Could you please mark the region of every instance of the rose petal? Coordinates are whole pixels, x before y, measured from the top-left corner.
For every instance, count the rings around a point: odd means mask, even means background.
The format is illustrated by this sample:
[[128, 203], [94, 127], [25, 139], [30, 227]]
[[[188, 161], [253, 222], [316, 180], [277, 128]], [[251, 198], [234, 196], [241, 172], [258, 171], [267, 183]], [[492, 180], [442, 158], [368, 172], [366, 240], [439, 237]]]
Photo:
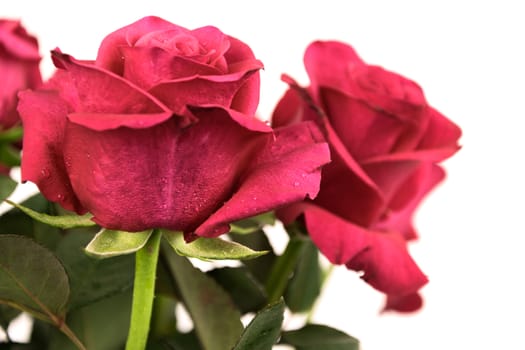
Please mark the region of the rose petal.
[[323, 175], [321, 185], [322, 190], [316, 200], [317, 204], [326, 208], [338, 215], [365, 227], [369, 225], [377, 219], [383, 211], [385, 203], [381, 191], [346, 149], [328, 122], [324, 120], [323, 125], [331, 148], [332, 162], [323, 168]]
[[398, 234], [371, 231], [353, 224], [315, 205], [309, 205], [304, 212], [304, 216], [307, 229], [313, 241], [324, 255], [334, 264], [344, 264], [350, 269], [363, 273], [361, 278], [375, 288], [387, 294], [404, 295], [415, 292], [426, 283], [427, 279], [410, 256], [403, 240]]
[[91, 65], [80, 62], [67, 55], [54, 51], [53, 58], [58, 66], [67, 69], [68, 75], [58, 75], [52, 84], [64, 91], [63, 96], [74, 106], [75, 112], [70, 115], [70, 120], [87, 127], [97, 130], [113, 129], [122, 126], [127, 126], [132, 128], [147, 127], [164, 122], [174, 114], [156, 98], [120, 77]]
[[38, 40], [33, 36], [28, 34], [19, 21], [15, 20], [8, 20], [2, 19], [0, 22], [0, 47], [3, 47], [6, 53], [21, 60], [38, 61], [41, 59], [38, 48]]
[[448, 149], [451, 153], [459, 150], [458, 141], [461, 136], [462, 132], [458, 126], [435, 109], [430, 107], [428, 111], [430, 120], [424, 136], [417, 148], [418, 150], [439, 149]]
[[406, 240], [415, 239], [417, 235], [412, 223], [412, 219], [414, 212], [418, 207], [423, 198], [445, 178], [445, 171], [440, 167], [431, 163], [422, 163], [419, 167], [398, 189], [397, 193], [393, 195], [391, 200], [388, 205], [390, 209], [387, 215], [374, 225], [374, 230], [383, 230], [394, 231], [402, 233]]
[[329, 152], [327, 144], [321, 142], [322, 138], [319, 131], [313, 123], [302, 123], [291, 127], [276, 129], [274, 134], [267, 134], [259, 136], [259, 144], [249, 163], [231, 198], [227, 201], [207, 220], [195, 230], [195, 235], [212, 237], [225, 232], [229, 229], [228, 224], [234, 221], [269, 211], [306, 198], [313, 198], [319, 193], [320, 167], [329, 161]]
[[174, 117], [165, 122], [146, 129], [119, 128], [114, 130], [94, 131], [72, 123], [68, 124], [64, 149], [66, 161], [70, 162], [69, 175], [75, 192], [85, 206], [94, 216], [94, 221], [106, 228], [130, 231], [139, 231], [152, 228], [166, 228], [179, 231], [192, 231], [203, 222], [227, 200], [238, 181], [240, 170], [248, 160], [252, 151], [252, 132], [243, 128], [230, 118], [226, 111], [209, 109], [199, 114], [199, 122], [182, 129]]
[[118, 75], [122, 75], [124, 68], [124, 61], [122, 57], [120, 49], [123, 47], [130, 47], [134, 46], [137, 40], [147, 33], [157, 31], [174, 29], [179, 28], [183, 28], [155, 16], [147, 16], [127, 26], [121, 28], [105, 37], [99, 48], [96, 61], [96, 65], [100, 67], [111, 71]]
[[177, 80], [183, 78], [193, 78], [199, 75], [216, 75], [221, 73], [213, 67], [184, 57], [176, 56], [158, 47], [122, 47], [121, 52], [126, 62], [123, 73], [123, 77], [144, 89], [147, 90], [157, 84], [172, 80]]
[[237, 111], [247, 114], [253, 114], [253, 106], [256, 105], [259, 98], [259, 88], [252, 87], [242, 98], [252, 101], [240, 106], [234, 106], [234, 97], [239, 91], [252, 74], [259, 74], [255, 71], [252, 71], [238, 77], [216, 76], [194, 77], [189, 80], [164, 82], [153, 87], [149, 92], [154, 95], [176, 113], [183, 115], [187, 106], [192, 105], [192, 106], [213, 105], [226, 108], [238, 107]]
[[387, 301], [383, 309], [383, 312], [387, 311], [408, 312], [413, 312], [419, 310], [423, 305], [423, 299], [419, 293], [414, 293], [406, 295], [387, 295]]
[[66, 169], [67, 165], [63, 157], [64, 144], [63, 143], [67, 111], [67, 105], [55, 92], [47, 91], [25, 92], [19, 93], [20, 99], [18, 110], [23, 122], [24, 129], [23, 152], [21, 169], [23, 182], [30, 181], [36, 184], [45, 197], [54, 202], [58, 202], [63, 207], [69, 210], [75, 211], [80, 214], [85, 213], [85, 210], [77, 198], [72, 188]]
[[335, 90], [322, 88], [320, 92], [321, 103], [329, 119], [331, 124], [350, 154], [358, 161], [371, 157], [388, 153], [394, 148], [407, 126], [407, 124], [387, 113], [381, 110], [374, 109], [360, 100], [357, 100]]
[[[335, 41], [315, 41], [309, 45], [304, 54], [304, 63], [311, 82], [312, 91], [318, 91], [321, 86], [331, 87], [343, 91], [348, 91], [348, 86], [349, 80], [344, 78], [348, 70], [365, 64], [352, 47], [344, 43]], [[330, 70], [325, 68], [330, 66]]]

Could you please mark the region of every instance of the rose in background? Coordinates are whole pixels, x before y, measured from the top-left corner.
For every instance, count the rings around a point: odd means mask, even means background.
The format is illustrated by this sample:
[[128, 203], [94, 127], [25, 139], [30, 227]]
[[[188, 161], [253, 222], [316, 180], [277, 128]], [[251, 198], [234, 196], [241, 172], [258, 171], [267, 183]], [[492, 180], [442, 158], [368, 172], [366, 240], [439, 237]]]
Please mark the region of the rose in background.
[[55, 49], [51, 55], [58, 70], [43, 89], [22, 93], [19, 108], [24, 127], [24, 153], [22, 161], [22, 180], [35, 182], [46, 198], [80, 214], [90, 211], [95, 222], [106, 228], [130, 231], [139, 231], [152, 228], [166, 228], [185, 232], [187, 240], [199, 236], [213, 237], [228, 231], [230, 222], [255, 215], [317, 194], [320, 180], [320, 167], [329, 161], [328, 147], [314, 123], [304, 123], [274, 130], [254, 117], [259, 98], [259, 70], [263, 67], [247, 45], [212, 26], [189, 30], [156, 17], [146, 17], [108, 35], [102, 42], [95, 61], [78, 60]]
[[41, 85], [42, 80], [39, 68], [40, 58], [37, 39], [28, 33], [19, 20], [0, 19], [0, 76], [2, 80], [2, 85], [0, 91], [0, 173], [8, 174], [10, 167], [17, 164], [16, 155], [17, 151], [9, 144], [17, 137], [6, 131], [19, 124], [20, 120], [16, 108], [18, 102], [17, 93], [22, 90], [30, 88], [36, 88]]
[[307, 231], [322, 253], [334, 264], [345, 264], [347, 268], [361, 272], [364, 280], [388, 296], [385, 308], [400, 311], [413, 311], [421, 308], [422, 300], [418, 291], [428, 281], [407, 250], [407, 242], [418, 237], [411, 221], [413, 214], [421, 201], [444, 177], [444, 171], [437, 163], [451, 156], [459, 149], [458, 142], [461, 132], [459, 128], [427, 103], [422, 90], [415, 82], [380, 67], [366, 64], [349, 45], [340, 42], [318, 41], [311, 44], [306, 51], [304, 61], [310, 81], [309, 88], [300, 88], [291, 78], [285, 77], [291, 86], [274, 111], [273, 126], [280, 127], [306, 121], [317, 121], [330, 145], [332, 162], [323, 168], [321, 189], [317, 198], [289, 206], [277, 214], [287, 224], [302, 214]]

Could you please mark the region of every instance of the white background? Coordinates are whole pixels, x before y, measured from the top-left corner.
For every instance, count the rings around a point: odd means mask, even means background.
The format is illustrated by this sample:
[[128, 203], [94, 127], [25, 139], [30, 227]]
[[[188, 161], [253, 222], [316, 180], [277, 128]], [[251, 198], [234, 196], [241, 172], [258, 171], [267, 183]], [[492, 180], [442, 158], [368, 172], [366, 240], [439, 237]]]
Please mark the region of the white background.
[[260, 116], [267, 119], [286, 86], [279, 79], [280, 74], [286, 72], [305, 84], [307, 80], [302, 63], [302, 55], [308, 43], [316, 39], [335, 39], [351, 43], [366, 61], [400, 73], [418, 82], [423, 88], [430, 103], [461, 126], [464, 132], [461, 151], [444, 164], [449, 177], [423, 204], [415, 219], [422, 238], [409, 247], [415, 258], [431, 280], [423, 290], [426, 305], [420, 312], [406, 316], [395, 314], [378, 314], [384, 300], [381, 295], [359, 280], [355, 274], [342, 268], [336, 269], [316, 310], [315, 320], [341, 329], [359, 338], [364, 350], [400, 349], [407, 350], [462, 349], [525, 349], [522, 326], [525, 307], [525, 287], [522, 270], [525, 265], [522, 240], [525, 191], [521, 181], [525, 178], [522, 164], [525, 141], [523, 137], [525, 62], [525, 22], [518, 1], [369, 1], [246, 1], [154, 1], [150, 0], [121, 2], [101, 1], [20, 1], [2, 1], [0, 17], [20, 18], [25, 26], [39, 37], [43, 56], [42, 68], [47, 76], [53, 70], [47, 52], [56, 47], [80, 59], [91, 59], [95, 57], [99, 43], [105, 35], [146, 15], [157, 15], [187, 28], [212, 25], [248, 43], [263, 63]]

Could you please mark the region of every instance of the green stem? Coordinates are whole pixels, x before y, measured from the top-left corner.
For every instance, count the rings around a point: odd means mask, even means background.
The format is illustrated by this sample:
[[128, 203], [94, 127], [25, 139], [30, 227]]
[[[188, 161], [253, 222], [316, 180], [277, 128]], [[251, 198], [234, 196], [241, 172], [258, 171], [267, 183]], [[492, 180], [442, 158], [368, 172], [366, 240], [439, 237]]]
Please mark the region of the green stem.
[[158, 261], [161, 232], [160, 230], [154, 230], [148, 241], [144, 247], [137, 251], [136, 256], [135, 272], [132, 307], [131, 320], [126, 346], [126, 350], [144, 350], [146, 347], [150, 325], [154, 295], [157, 261]]
[[329, 266], [323, 274], [320, 287], [321, 289], [318, 297], [314, 304], [308, 313], [306, 321], [306, 323], [311, 323], [312, 320], [320, 300], [323, 290], [325, 287], [326, 282], [333, 273], [335, 266], [336, 265], [330, 264]]
[[297, 264], [298, 259], [306, 246], [306, 241], [302, 238], [296, 237], [292, 237], [289, 242], [283, 254], [278, 257], [271, 270], [265, 286], [268, 297], [268, 303], [277, 302], [283, 294], [286, 288], [288, 281], [294, 270]]

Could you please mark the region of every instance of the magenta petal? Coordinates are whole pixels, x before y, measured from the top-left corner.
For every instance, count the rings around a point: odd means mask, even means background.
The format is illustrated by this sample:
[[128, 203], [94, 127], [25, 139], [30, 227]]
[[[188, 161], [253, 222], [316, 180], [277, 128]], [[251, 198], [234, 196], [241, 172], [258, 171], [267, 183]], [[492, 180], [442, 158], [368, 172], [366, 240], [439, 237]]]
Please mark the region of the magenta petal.
[[3, 55], [7, 54], [20, 60], [25, 60], [38, 62], [41, 58], [39, 52], [37, 39], [33, 36], [28, 34], [19, 21], [15, 20], [10, 20], [0, 19], [0, 45], [5, 51], [1, 54]]
[[338, 215], [359, 225], [366, 227], [376, 220], [380, 216], [384, 209], [385, 201], [379, 188], [356, 161], [348, 152], [335, 133], [329, 123], [325, 123], [324, 125], [331, 148], [332, 162], [323, 168], [323, 175], [321, 185], [322, 189], [315, 201], [319, 205], [333, 212]]
[[22, 173], [22, 181], [30, 181], [36, 184], [45, 197], [54, 202], [58, 202], [63, 208], [81, 213], [85, 212], [72, 189], [67, 172], [67, 164], [63, 159], [64, 139], [64, 133], [67, 122], [67, 104], [54, 92], [44, 91], [32, 92], [20, 92], [20, 101], [18, 109], [22, 119], [24, 128], [23, 152], [21, 169]]
[[375, 288], [387, 294], [403, 295], [415, 292], [427, 282], [426, 278], [409, 255], [404, 242], [397, 234], [371, 231], [345, 220], [317, 206], [309, 205], [304, 211], [304, 216], [307, 229], [313, 241], [323, 254], [334, 264], [344, 264], [350, 269], [363, 273], [362, 278]]
[[461, 129], [457, 125], [433, 108], [429, 107], [430, 120], [425, 135], [418, 146], [418, 150], [436, 149], [448, 149], [452, 152], [456, 152], [459, 148], [457, 143], [462, 133]]
[[407, 295], [388, 295], [386, 304], [384, 307], [383, 312], [386, 311], [409, 312], [413, 312], [418, 310], [422, 307], [423, 303], [423, 299], [419, 293], [412, 293]]
[[374, 227], [374, 229], [400, 232], [408, 240], [418, 237], [412, 225], [412, 217], [414, 212], [418, 207], [423, 198], [438, 184], [444, 179], [445, 173], [443, 169], [435, 164], [427, 163], [422, 163], [419, 167], [398, 189], [397, 193], [393, 195], [391, 200], [388, 204], [389, 210], [388, 214], [379, 221]]
[[[350, 79], [343, 79], [347, 74], [347, 72], [355, 67], [363, 66], [365, 64], [352, 47], [342, 42], [330, 41], [316, 41], [309, 45], [304, 55], [304, 63], [307, 71], [310, 78], [313, 91], [317, 91], [321, 86], [325, 86], [335, 88], [341, 91], [349, 91], [348, 83]], [[330, 70], [325, 68], [330, 66]]]
[[248, 158], [253, 146], [251, 139], [253, 133], [243, 128], [231, 119], [226, 112], [218, 109], [200, 113], [198, 122], [188, 127], [181, 128], [175, 116], [164, 123], [143, 129], [118, 128], [113, 130], [94, 131], [72, 123], [68, 125], [65, 149], [65, 157], [71, 165], [69, 172], [71, 181], [76, 194], [85, 206], [94, 216], [94, 220], [103, 227], [131, 231], [139, 231], [151, 228], [164, 228], [191, 232], [227, 200], [238, 181], [239, 174]]
[[357, 271], [365, 272], [361, 278], [375, 288], [387, 294], [398, 295], [405, 295], [413, 293], [417, 291], [429, 281], [409, 254], [404, 240], [398, 233], [375, 232], [369, 231], [370, 248], [361, 252], [346, 263], [347, 268]]
[[65, 68], [69, 73], [69, 78], [76, 90], [77, 98], [69, 102], [73, 105], [76, 112], [121, 114], [155, 113], [168, 112], [168, 109], [152, 96], [135, 86], [131, 83], [112, 73], [101, 69], [92, 65], [77, 61], [70, 56], [61, 53], [57, 51], [53, 51], [53, 58], [57, 66]]
[[193, 78], [200, 75], [217, 75], [221, 73], [213, 67], [190, 59], [185, 57], [175, 56], [161, 48], [157, 47], [122, 47], [121, 53], [126, 62], [123, 73], [123, 77], [144, 89], [147, 90], [157, 84], [164, 82], [173, 80]]
[[119, 75], [123, 74], [124, 61], [121, 57], [120, 47], [132, 47], [144, 35], [154, 31], [169, 30], [179, 28], [179, 26], [164, 20], [158, 17], [149, 16], [141, 19], [131, 24], [121, 28], [105, 37], [99, 48], [96, 61], [96, 65], [103, 68], [111, 71]]
[[269, 211], [307, 198], [313, 198], [318, 194], [320, 178], [320, 168], [329, 161], [329, 152], [327, 144], [320, 141], [320, 132], [313, 123], [306, 122], [294, 126], [278, 129], [272, 134], [266, 134], [259, 136], [259, 143], [255, 152], [246, 167], [244, 176], [240, 179], [236, 189], [231, 198], [195, 231], [197, 235], [211, 237], [223, 233], [231, 222]]
[[[149, 91], [176, 113], [183, 114], [187, 106], [194, 106], [213, 105], [225, 108], [233, 108], [232, 104], [235, 96], [244, 84], [251, 74], [257, 74], [255, 70], [245, 74], [232, 81], [228, 81], [231, 77], [210, 76], [202, 77], [197, 77], [191, 80], [166, 82], [155, 86]], [[256, 101], [259, 99], [259, 87], [257, 86], [246, 93], [244, 98]], [[253, 114], [253, 103], [247, 103], [248, 110], [237, 110], [246, 114]]]

